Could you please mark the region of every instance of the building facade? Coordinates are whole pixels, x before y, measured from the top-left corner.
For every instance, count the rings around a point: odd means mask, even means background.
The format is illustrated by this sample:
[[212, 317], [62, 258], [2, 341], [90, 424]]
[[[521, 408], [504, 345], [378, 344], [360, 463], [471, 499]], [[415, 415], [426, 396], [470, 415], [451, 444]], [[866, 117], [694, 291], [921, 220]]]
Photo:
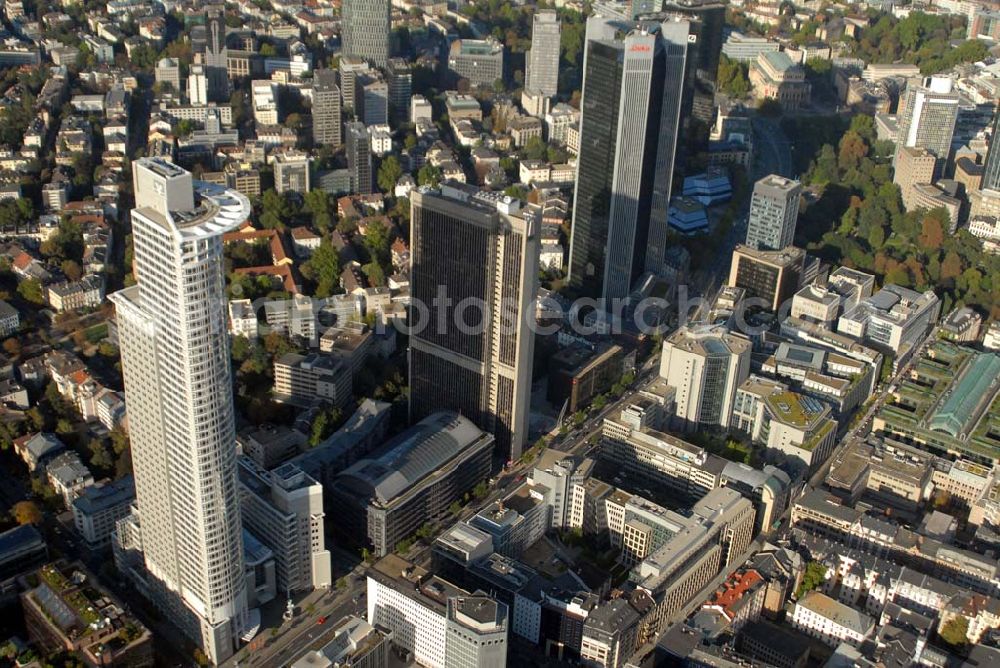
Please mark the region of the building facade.
[[118, 549], [140, 551], [142, 560], [132, 570], [154, 601], [170, 612], [180, 628], [216, 663], [231, 656], [240, 638], [252, 628], [244, 574], [242, 535], [237, 496], [235, 434], [230, 361], [227, 348], [217, 343], [227, 340], [222, 234], [242, 224], [250, 214], [250, 201], [237, 192], [194, 181], [190, 173], [164, 160], [145, 158], [132, 163], [136, 206], [132, 213], [134, 260], [140, 282], [111, 296], [117, 312], [139, 517], [132, 524], [142, 536], [119, 536]]

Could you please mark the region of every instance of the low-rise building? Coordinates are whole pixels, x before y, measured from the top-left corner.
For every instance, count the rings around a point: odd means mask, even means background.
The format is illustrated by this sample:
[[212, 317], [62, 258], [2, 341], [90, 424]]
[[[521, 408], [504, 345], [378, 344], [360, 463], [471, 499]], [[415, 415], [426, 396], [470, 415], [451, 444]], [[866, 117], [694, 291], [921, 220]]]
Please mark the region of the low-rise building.
[[310, 405], [315, 402], [324, 403], [342, 407], [350, 401], [352, 384], [351, 375], [340, 361], [326, 355], [314, 353], [307, 355], [296, 353], [288, 353], [274, 361], [274, 392], [278, 401], [306, 405]]
[[134, 477], [130, 474], [112, 482], [108, 481], [84, 487], [77, 495], [71, 504], [75, 527], [92, 550], [100, 549], [109, 544], [111, 534], [115, 529], [116, 523], [130, 513], [130, 507], [135, 498]]
[[871, 617], [818, 591], [811, 591], [795, 604], [791, 622], [794, 627], [834, 647], [844, 641], [856, 647], [874, 631], [875, 623]]
[[94, 484], [94, 478], [90, 471], [83, 463], [75, 451], [67, 451], [58, 455], [46, 464], [46, 476], [51, 486], [62, 497], [67, 510], [71, 507], [73, 501], [81, 490], [86, 487]]

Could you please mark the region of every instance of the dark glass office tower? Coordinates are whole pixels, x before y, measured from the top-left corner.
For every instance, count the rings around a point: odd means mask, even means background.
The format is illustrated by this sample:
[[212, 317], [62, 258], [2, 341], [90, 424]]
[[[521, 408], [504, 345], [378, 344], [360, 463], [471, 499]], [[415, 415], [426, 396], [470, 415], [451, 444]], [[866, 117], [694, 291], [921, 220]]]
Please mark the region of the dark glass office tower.
[[[539, 244], [537, 218], [522, 211], [518, 200], [454, 182], [445, 182], [438, 191], [414, 191], [411, 196], [411, 267], [410, 406], [410, 420], [414, 423], [439, 410], [455, 410], [494, 435], [498, 455], [505, 461], [521, 456], [528, 434], [534, 332], [528, 326], [536, 291]], [[448, 298], [450, 306], [439, 299]]]
[[995, 117], [987, 154], [985, 159], [983, 176], [981, 184], [981, 189], [1000, 190], [1000, 133], [1000, 112]]
[[666, 234], [666, 210], [670, 192], [689, 25], [685, 22], [635, 23], [595, 16], [588, 19], [585, 52], [580, 141], [574, 215], [571, 235], [569, 282], [583, 295], [612, 300], [626, 298], [635, 279], [648, 267], [656, 270], [658, 261], [662, 261]]

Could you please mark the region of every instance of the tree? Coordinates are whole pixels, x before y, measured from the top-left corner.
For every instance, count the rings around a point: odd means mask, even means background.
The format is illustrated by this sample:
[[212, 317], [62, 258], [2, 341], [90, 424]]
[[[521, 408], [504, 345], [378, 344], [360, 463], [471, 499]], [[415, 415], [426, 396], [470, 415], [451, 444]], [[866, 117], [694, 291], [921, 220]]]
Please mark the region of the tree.
[[318, 298], [325, 298], [330, 296], [339, 288], [341, 271], [339, 254], [330, 241], [325, 238], [321, 243], [319, 248], [314, 251], [308, 262], [303, 265], [301, 272], [317, 284], [313, 295]]
[[12, 357], [16, 357], [20, 355], [21, 351], [21, 345], [17, 338], [12, 337], [4, 341], [3, 348], [6, 353]]
[[449, 513], [454, 516], [458, 516], [461, 512], [463, 506], [456, 500], [451, 503], [449, 507]]
[[953, 647], [960, 648], [968, 644], [968, 632], [969, 622], [967, 618], [961, 615], [955, 615], [941, 625], [939, 633], [941, 639]]
[[428, 163], [422, 166], [418, 172], [417, 177], [418, 185], [436, 187], [440, 182], [442, 175], [441, 171], [438, 167]]
[[82, 269], [78, 263], [73, 260], [68, 259], [61, 262], [61, 270], [68, 280], [73, 281], [79, 281], [82, 277]]
[[17, 292], [25, 301], [38, 305], [44, 305], [45, 299], [41, 282], [34, 278], [22, 280], [18, 285]]
[[375, 262], [370, 262], [362, 266], [362, 271], [367, 278], [370, 285], [374, 287], [381, 287], [386, 285], [386, 279], [384, 271], [380, 265]]
[[380, 189], [385, 193], [393, 193], [396, 184], [403, 174], [403, 170], [397, 157], [393, 155], [391, 155], [383, 159], [379, 167], [377, 175], [377, 182]]
[[547, 156], [547, 144], [539, 137], [531, 137], [526, 143], [524, 147], [524, 154], [527, 159], [532, 160], [544, 160]]
[[817, 561], [812, 561], [807, 564], [806, 569], [799, 587], [796, 592], [796, 598], [801, 599], [806, 593], [815, 589], [822, 585], [825, 581], [826, 571], [826, 566]]
[[941, 222], [934, 216], [928, 214], [924, 218], [921, 224], [921, 233], [918, 239], [920, 246], [927, 250], [936, 250], [940, 248], [944, 239], [944, 234]]
[[718, 84], [721, 90], [732, 97], [739, 98], [745, 97], [750, 92], [750, 83], [747, 75], [748, 71], [747, 66], [740, 62], [732, 60], [723, 54], [720, 59], [717, 77]]
[[489, 493], [489, 489], [485, 481], [482, 481], [477, 484], [473, 490], [473, 495], [475, 499], [480, 500], [484, 499]]
[[12, 509], [12, 516], [19, 525], [38, 524], [42, 522], [43, 518], [42, 512], [34, 502], [26, 500], [15, 504]]

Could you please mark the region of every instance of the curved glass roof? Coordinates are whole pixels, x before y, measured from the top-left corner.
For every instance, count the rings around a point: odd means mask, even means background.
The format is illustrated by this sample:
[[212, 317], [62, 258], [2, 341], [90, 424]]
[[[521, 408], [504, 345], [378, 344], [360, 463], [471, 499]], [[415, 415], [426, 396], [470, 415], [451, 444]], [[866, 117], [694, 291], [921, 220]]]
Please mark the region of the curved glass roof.
[[991, 401], [994, 393], [991, 389], [1000, 381], [1000, 356], [992, 353], [980, 353], [970, 360], [961, 379], [953, 385], [948, 396], [942, 403], [929, 422], [929, 429], [943, 432], [957, 438], [971, 430], [971, 422], [977, 412], [978, 407]]

